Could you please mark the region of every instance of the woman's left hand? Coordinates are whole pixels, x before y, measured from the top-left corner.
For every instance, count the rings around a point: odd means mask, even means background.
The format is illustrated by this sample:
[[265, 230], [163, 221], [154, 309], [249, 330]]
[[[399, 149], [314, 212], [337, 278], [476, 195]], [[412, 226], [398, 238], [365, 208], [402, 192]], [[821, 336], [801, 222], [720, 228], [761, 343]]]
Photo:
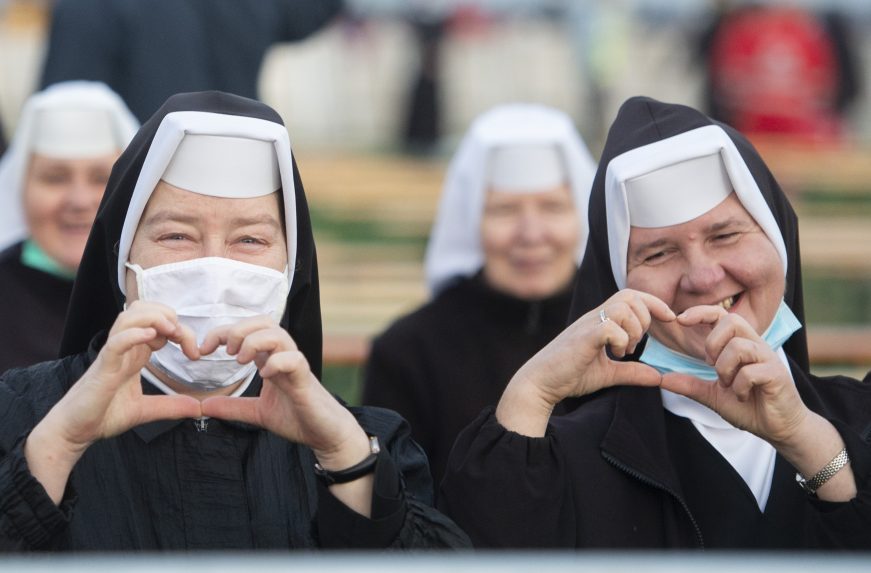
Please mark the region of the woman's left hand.
[[705, 381], [686, 374], [670, 373], [663, 376], [662, 388], [690, 397], [714, 410], [735, 427], [751, 432], [775, 445], [789, 444], [810, 412], [801, 399], [785, 364], [745, 319], [718, 306], [698, 306], [688, 309], [677, 317], [678, 324], [685, 327], [706, 324], [714, 326], [705, 343], [708, 364], [714, 365], [718, 375], [718, 381]]
[[353, 466], [368, 455], [368, 438], [352, 414], [324, 388], [313, 374], [305, 357], [287, 332], [269, 316], [260, 316], [244, 320], [236, 324], [216, 329], [208, 334], [200, 349], [202, 355], [207, 355], [222, 345], [226, 345], [227, 354], [235, 355], [240, 365], [254, 361], [263, 379], [263, 387], [259, 396], [251, 398], [229, 397], [213, 397], [202, 402], [203, 415], [217, 418], [241, 421], [262, 427], [290, 441], [303, 444], [312, 448], [320, 463], [330, 470]]

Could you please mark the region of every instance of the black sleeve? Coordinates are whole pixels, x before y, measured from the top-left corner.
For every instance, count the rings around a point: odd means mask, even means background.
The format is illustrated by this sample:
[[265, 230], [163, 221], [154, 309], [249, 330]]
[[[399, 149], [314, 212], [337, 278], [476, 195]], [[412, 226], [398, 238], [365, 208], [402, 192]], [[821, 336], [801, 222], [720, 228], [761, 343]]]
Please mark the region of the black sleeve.
[[23, 450], [25, 440], [23, 436], [13, 449], [0, 458], [0, 551], [29, 551], [54, 548], [67, 529], [76, 498], [69, 485], [60, 506], [55, 505], [42, 486], [30, 473]]
[[328, 24], [337, 16], [344, 6], [343, 0], [275, 0], [277, 9], [281, 16], [280, 22], [284, 24], [281, 29], [281, 36], [277, 41], [296, 41], [301, 40], [315, 33]]
[[495, 418], [494, 408], [489, 407], [458, 436], [450, 456], [448, 468], [439, 493], [439, 508], [468, 533], [475, 547], [548, 548], [574, 546], [574, 517], [570, 496], [567, 492], [564, 464], [553, 437], [531, 438], [506, 430]]
[[830, 420], [838, 430], [845, 442], [857, 488], [857, 496], [848, 502], [828, 502], [812, 497], [812, 502], [818, 511], [811, 522], [810, 542], [821, 548], [871, 549], [871, 419], [868, 427], [863, 434], [858, 433], [847, 425], [836, 420]]
[[317, 519], [318, 537], [323, 548], [461, 548], [470, 546], [468, 538], [456, 525], [432, 507], [432, 486], [425, 455], [418, 445], [410, 439], [407, 423], [394, 413], [383, 409], [362, 407], [351, 409], [367, 433], [378, 436], [382, 449], [376, 465], [372, 504], [372, 517], [368, 519], [352, 511], [330, 494], [328, 488], [318, 484], [319, 507]]
[[101, 81], [117, 90], [119, 69], [119, 53], [118, 36], [124, 32], [118, 28], [120, 22], [115, 18], [111, 3], [103, 0], [58, 0], [53, 10], [46, 56], [42, 72], [41, 87], [68, 80], [84, 80]]

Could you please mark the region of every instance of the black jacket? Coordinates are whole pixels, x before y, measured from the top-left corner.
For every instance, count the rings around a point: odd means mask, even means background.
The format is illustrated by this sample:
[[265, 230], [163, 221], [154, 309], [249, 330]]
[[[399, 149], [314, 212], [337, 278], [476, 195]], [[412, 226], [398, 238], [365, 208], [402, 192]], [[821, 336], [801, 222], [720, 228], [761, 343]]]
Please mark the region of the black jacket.
[[449, 453], [457, 435], [484, 407], [497, 402], [509, 380], [520, 367], [564, 328], [571, 299], [570, 289], [543, 300], [531, 301], [523, 300], [495, 291], [479, 276], [460, 280], [443, 291], [433, 300], [411, 314], [400, 319], [374, 341], [365, 372], [363, 403], [394, 409], [410, 422], [415, 441], [422, 445], [430, 461], [434, 482], [438, 484], [445, 470]]
[[[707, 481], [697, 469], [683, 464], [695, 458], [700, 466], [718, 455], [690, 425], [663, 410], [658, 388], [616, 387], [602, 392], [568, 415], [553, 417], [545, 438], [530, 438], [505, 430], [488, 409], [458, 437], [439, 498], [439, 506], [468, 532], [476, 547], [633, 548], [871, 548], [871, 407], [871, 385], [840, 377], [823, 379], [807, 376], [793, 365], [792, 372], [804, 402], [814, 411], [829, 419], [844, 437], [860, 494], [848, 503], [823, 502], [806, 494], [795, 481], [795, 470], [779, 455], [776, 461], [775, 477], [765, 514], [760, 514], [739, 476], [729, 474], [725, 459], [714, 469], [723, 470]], [[712, 515], [711, 504], [720, 504], [719, 512]]]
[[27, 366], [40, 362], [57, 358], [64, 326], [65, 317], [73, 286], [73, 280], [58, 277], [21, 264], [22, 243], [18, 243], [0, 253], [0, 318], [4, 327], [0, 336], [0, 374], [11, 368]]

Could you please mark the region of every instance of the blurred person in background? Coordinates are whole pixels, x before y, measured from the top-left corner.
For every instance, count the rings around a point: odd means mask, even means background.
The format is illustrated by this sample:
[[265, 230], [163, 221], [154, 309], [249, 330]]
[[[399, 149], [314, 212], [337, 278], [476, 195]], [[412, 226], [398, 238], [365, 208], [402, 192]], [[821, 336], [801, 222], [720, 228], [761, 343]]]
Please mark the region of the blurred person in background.
[[117, 95], [101, 83], [76, 81], [58, 84], [34, 95], [26, 102], [10, 147], [0, 162], [0, 316], [4, 326], [0, 339], [0, 373], [12, 367], [28, 365], [57, 357], [66, 311], [77, 269], [113, 164], [138, 127], [137, 121]]
[[709, 116], [732, 126], [750, 136], [787, 136], [793, 141], [837, 143], [847, 135], [845, 121], [850, 105], [859, 94], [859, 70], [848, 24], [839, 13], [832, 11], [821, 14], [796, 6], [734, 6], [732, 2], [720, 1], [713, 21], [703, 35], [700, 52], [706, 72], [705, 94]]
[[433, 298], [421, 308], [397, 321], [375, 340], [365, 371], [363, 403], [395, 409], [410, 422], [415, 440], [426, 449], [436, 484], [442, 476], [455, 435], [486, 406], [497, 401], [513, 372], [565, 327], [570, 301], [572, 280], [586, 245], [586, 207], [595, 164], [569, 117], [561, 111], [535, 104], [512, 104], [497, 107], [476, 118], [450, 164], [425, 260], [426, 279]]
[[[804, 320], [797, 216], [766, 165], [746, 137], [689, 107], [633, 97], [622, 106], [608, 136], [590, 197], [590, 241], [577, 277], [571, 315], [573, 323], [515, 374], [495, 409], [484, 411], [457, 439], [439, 497], [441, 508], [467, 530], [476, 546], [590, 548], [739, 548], [746, 549], [871, 548], [871, 385], [841, 376], [821, 378], [810, 373]], [[561, 399], [586, 396], [570, 414], [551, 415]]]
[[377, 548], [467, 547], [467, 537], [432, 507], [433, 492], [425, 456], [409, 437], [408, 427], [394, 411], [345, 407], [320, 384], [322, 331], [315, 247], [307, 204], [287, 132], [278, 113], [261, 103], [217, 91], [175, 95], [141, 128], [114, 167], [78, 272], [59, 360], [6, 372], [0, 382], [0, 549], [26, 551]]
[[225, 91], [252, 98], [257, 98], [257, 84], [264, 55], [276, 43], [302, 40], [327, 25], [343, 8], [343, 0], [148, 0], [58, 0], [54, 7], [41, 85], [45, 87], [59, 81], [80, 79], [102, 81], [118, 92], [141, 122], [148, 118], [171, 94], [212, 89]]

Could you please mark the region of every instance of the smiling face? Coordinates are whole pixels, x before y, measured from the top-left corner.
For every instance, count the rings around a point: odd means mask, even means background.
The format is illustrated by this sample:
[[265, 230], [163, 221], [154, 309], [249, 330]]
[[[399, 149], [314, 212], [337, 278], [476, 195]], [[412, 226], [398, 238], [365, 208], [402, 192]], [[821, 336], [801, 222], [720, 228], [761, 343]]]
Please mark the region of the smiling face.
[[484, 278], [491, 287], [522, 299], [539, 299], [554, 295], [569, 284], [576, 270], [576, 254], [580, 233], [580, 221], [568, 186], [561, 186], [550, 190], [525, 193], [491, 190], [487, 192], [481, 224], [481, 240], [485, 258]]
[[[205, 257], [223, 257], [266, 267], [283, 272], [287, 264], [287, 253], [285, 233], [282, 222], [278, 192], [254, 198], [226, 198], [206, 196], [177, 188], [160, 180], [149, 200], [131, 244], [129, 262], [138, 264], [145, 269], [159, 265]], [[127, 303], [137, 299], [135, 274], [128, 269], [126, 275]]]
[[32, 155], [25, 178], [22, 200], [30, 236], [43, 251], [63, 268], [74, 272], [80, 263], [86, 242], [114, 162], [117, 157], [115, 153], [97, 157], [73, 159], [59, 159], [37, 154]]
[[[742, 205], [733, 192], [719, 205], [702, 215], [685, 223], [661, 228], [631, 227], [627, 258], [627, 287], [653, 294], [663, 300], [678, 314], [691, 307], [701, 305], [720, 305], [730, 312], [738, 313], [761, 335], [773, 319], [784, 293], [785, 285], [783, 264], [772, 242]], [[681, 327], [676, 323], [664, 324], [653, 322], [649, 333], [670, 348], [700, 359], [705, 357], [704, 343], [711, 326]]]

